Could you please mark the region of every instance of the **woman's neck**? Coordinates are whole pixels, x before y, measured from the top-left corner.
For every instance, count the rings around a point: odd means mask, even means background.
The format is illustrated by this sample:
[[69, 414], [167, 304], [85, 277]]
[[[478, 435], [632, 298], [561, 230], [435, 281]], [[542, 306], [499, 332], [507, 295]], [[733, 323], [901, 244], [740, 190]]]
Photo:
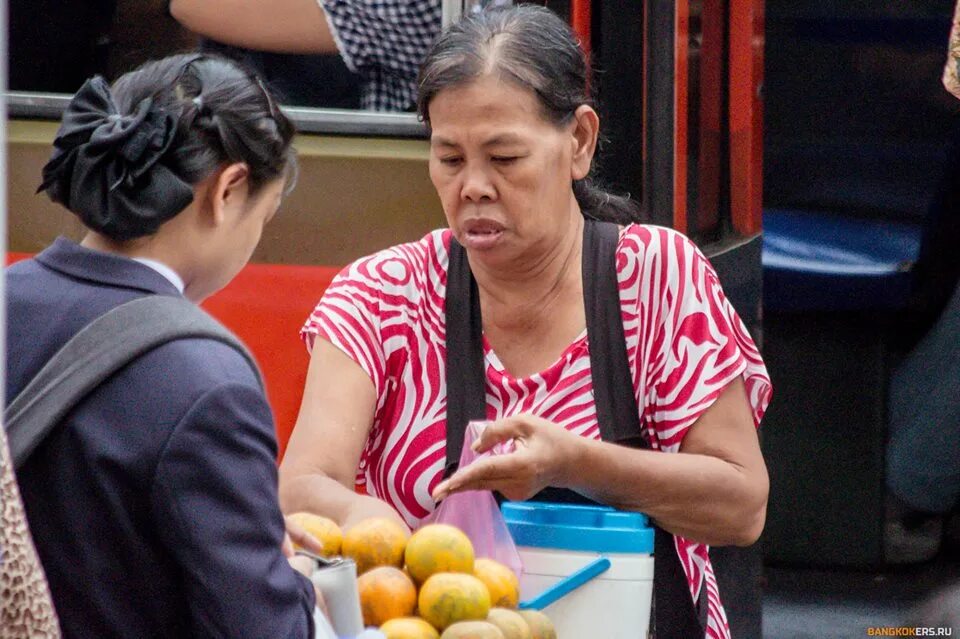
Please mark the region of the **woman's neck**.
[[489, 269], [480, 264], [471, 264], [479, 290], [484, 329], [511, 332], [535, 329], [543, 321], [556, 316], [557, 309], [567, 303], [582, 304], [581, 258], [582, 250], [583, 218], [578, 214], [559, 240], [538, 255], [525, 255], [522, 263], [515, 263], [499, 269]]
[[145, 259], [160, 263], [173, 270], [183, 281], [184, 277], [182, 263], [173, 252], [165, 247], [166, 242], [162, 242], [155, 236], [148, 236], [125, 242], [116, 241], [94, 231], [89, 231], [79, 244], [83, 247], [132, 259]]

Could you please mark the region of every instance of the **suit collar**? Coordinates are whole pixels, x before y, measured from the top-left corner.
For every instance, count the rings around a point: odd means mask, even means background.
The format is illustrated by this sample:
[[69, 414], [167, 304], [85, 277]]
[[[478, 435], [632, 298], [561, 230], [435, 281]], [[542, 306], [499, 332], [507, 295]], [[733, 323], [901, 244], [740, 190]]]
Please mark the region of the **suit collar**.
[[58, 237], [54, 243], [35, 257], [38, 262], [49, 268], [75, 278], [118, 287], [137, 289], [150, 293], [173, 295], [181, 295], [176, 287], [158, 272], [145, 265], [128, 258], [83, 247], [63, 237]]

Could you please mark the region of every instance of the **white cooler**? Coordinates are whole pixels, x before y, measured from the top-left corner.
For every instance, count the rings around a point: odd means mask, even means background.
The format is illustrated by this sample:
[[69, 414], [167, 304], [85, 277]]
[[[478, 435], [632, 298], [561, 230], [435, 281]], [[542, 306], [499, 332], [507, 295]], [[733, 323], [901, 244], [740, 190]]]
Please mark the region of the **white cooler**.
[[654, 532], [644, 514], [619, 511], [607, 507], [533, 502], [504, 502], [502, 511], [520, 554], [524, 566], [520, 581], [522, 601], [529, 601], [573, 574], [602, 558], [610, 560], [609, 568], [542, 609], [556, 625], [559, 639], [644, 639], [648, 633], [653, 588]]

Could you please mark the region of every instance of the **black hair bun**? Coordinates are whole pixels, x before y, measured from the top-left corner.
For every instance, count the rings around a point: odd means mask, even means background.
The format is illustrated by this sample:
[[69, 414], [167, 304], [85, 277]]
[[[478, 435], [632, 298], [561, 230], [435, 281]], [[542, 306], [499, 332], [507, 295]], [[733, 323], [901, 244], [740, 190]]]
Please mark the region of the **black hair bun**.
[[118, 241], [123, 241], [151, 234], [193, 201], [193, 187], [160, 161], [173, 142], [176, 134], [177, 117], [154, 105], [150, 97], [139, 102], [132, 114], [119, 114], [108, 84], [101, 76], [86, 81], [67, 106], [54, 143], [54, 150], [43, 170], [43, 181], [38, 189], [76, 214], [87, 227]]

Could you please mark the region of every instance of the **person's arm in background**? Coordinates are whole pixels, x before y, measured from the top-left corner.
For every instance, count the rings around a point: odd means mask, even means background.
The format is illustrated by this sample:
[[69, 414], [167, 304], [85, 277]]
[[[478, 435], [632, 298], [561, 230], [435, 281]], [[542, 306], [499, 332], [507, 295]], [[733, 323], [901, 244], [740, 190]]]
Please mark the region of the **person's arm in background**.
[[[270, 409], [251, 372], [249, 382], [225, 381], [204, 394], [189, 408], [175, 428], [158, 461], [151, 496], [152, 519], [157, 522], [157, 534], [181, 570], [184, 599], [191, 606], [192, 635], [211, 637], [270, 636], [281, 638], [313, 637], [316, 599], [312, 582], [293, 568], [281, 551], [285, 531], [277, 497], [276, 442]], [[234, 368], [244, 365], [240, 362], [231, 362]]]
[[345, 528], [367, 517], [387, 517], [407, 526], [391, 506], [377, 498], [358, 494], [354, 489], [357, 467], [373, 422], [377, 398], [373, 382], [362, 367], [325, 339], [317, 338], [314, 343], [301, 408], [280, 467], [280, 501], [284, 512], [309, 511], [332, 518]]
[[245, 48], [282, 53], [336, 53], [338, 49], [323, 11], [317, 0], [170, 0], [170, 12], [179, 22], [192, 31], [220, 42]]

